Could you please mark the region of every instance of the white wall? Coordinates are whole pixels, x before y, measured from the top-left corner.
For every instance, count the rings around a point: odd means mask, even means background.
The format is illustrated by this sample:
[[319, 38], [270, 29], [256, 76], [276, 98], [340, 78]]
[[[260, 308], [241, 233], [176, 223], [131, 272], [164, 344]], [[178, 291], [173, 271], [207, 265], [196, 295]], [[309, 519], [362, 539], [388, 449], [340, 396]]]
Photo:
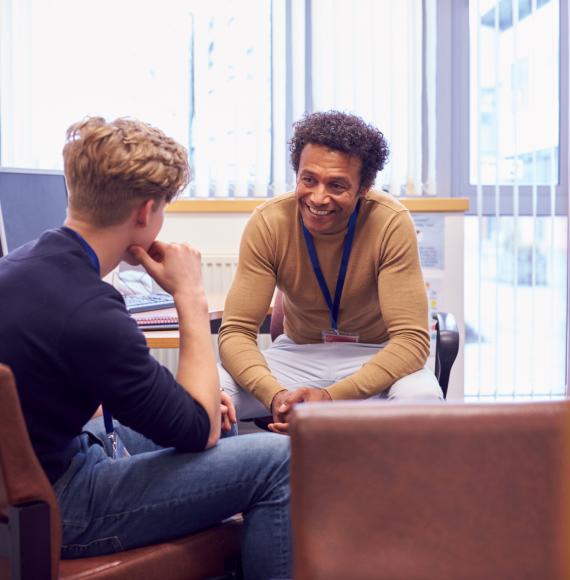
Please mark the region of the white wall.
[[250, 214], [234, 213], [167, 213], [164, 225], [158, 238], [167, 242], [189, 242], [204, 254], [238, 254], [241, 236]]

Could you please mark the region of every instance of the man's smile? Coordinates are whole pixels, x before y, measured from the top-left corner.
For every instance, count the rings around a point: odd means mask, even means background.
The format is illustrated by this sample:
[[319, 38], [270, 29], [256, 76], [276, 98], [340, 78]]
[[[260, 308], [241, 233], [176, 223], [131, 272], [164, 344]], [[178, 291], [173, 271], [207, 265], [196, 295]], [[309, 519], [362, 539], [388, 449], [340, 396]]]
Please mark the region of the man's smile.
[[326, 210], [314, 208], [314, 207], [307, 204], [305, 204], [308, 209], [310, 213], [316, 216], [326, 216], [331, 214], [334, 213], [334, 210]]

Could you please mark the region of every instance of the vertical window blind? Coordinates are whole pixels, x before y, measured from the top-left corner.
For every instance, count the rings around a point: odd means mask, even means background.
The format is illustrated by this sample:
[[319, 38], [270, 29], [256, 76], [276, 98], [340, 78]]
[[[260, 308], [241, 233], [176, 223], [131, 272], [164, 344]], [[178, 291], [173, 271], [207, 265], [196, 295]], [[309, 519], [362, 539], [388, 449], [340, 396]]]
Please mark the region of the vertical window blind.
[[560, 12], [559, 0], [473, 0], [469, 2], [470, 41], [470, 118], [469, 183], [474, 189], [475, 216], [466, 218], [466, 246], [465, 313], [467, 333], [465, 351], [465, 394], [467, 398], [488, 399], [562, 397], [565, 392], [567, 292], [567, 218], [558, 211], [559, 197], [568, 194], [561, 189], [560, 140]]
[[[356, 113], [380, 128], [389, 140], [392, 158], [376, 184], [397, 195], [435, 193], [434, 171], [428, 180], [421, 166], [434, 167], [432, 147], [422, 148], [422, 78], [425, 63], [435, 67], [435, 59], [423, 58], [424, 30], [422, 0], [242, 0], [173, 0], [160, 4], [155, 0], [3, 0], [0, 6], [0, 69], [1, 91], [0, 164], [5, 167], [45, 170], [62, 170], [61, 148], [66, 127], [87, 115], [136, 117], [157, 125], [189, 148], [194, 179], [186, 195], [193, 197], [231, 197], [270, 196], [294, 187], [294, 177], [289, 166], [287, 143], [293, 122], [309, 111], [335, 109]], [[428, 112], [433, 102], [433, 90], [428, 92]], [[431, 70], [431, 89], [435, 88], [435, 69]]]
[[[357, 0], [351, 3], [340, 0], [312, 0], [312, 27], [311, 42], [312, 64], [312, 103], [315, 110], [338, 109], [356, 113], [379, 128], [390, 141], [390, 163], [379, 177], [377, 185], [385, 188], [395, 195], [421, 195], [423, 191], [422, 160], [422, 45], [423, 33], [421, 0]], [[429, 37], [433, 43], [435, 35]]]
[[156, 125], [182, 143], [189, 143], [189, 104], [190, 100], [189, 33], [192, 29], [191, 13], [183, 0], [171, 0], [163, 7], [150, 0], [24, 0], [1, 0], [0, 8], [0, 164], [5, 167], [42, 170], [62, 170], [61, 152], [67, 127], [72, 123], [88, 115], [98, 115], [112, 119], [121, 116], [136, 117]]

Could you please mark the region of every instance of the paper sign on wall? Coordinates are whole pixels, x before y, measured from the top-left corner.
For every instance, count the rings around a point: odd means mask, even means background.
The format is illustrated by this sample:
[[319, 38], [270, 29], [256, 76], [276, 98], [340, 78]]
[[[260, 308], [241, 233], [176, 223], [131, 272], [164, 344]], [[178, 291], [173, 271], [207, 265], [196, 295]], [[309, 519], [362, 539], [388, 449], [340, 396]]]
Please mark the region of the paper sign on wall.
[[443, 270], [445, 265], [444, 246], [444, 222], [445, 216], [442, 214], [426, 214], [417, 214], [412, 217], [415, 225], [418, 238], [418, 243], [422, 268], [430, 268]]

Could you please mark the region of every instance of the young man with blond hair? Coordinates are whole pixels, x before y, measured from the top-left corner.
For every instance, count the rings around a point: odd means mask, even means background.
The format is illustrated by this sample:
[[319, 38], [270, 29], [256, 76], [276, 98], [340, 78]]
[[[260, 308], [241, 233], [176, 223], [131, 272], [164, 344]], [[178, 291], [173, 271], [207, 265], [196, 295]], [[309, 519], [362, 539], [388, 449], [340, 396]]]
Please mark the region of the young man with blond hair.
[[[199, 253], [187, 244], [168, 244], [155, 240], [163, 222], [165, 206], [186, 186], [189, 176], [186, 150], [155, 127], [126, 118], [107, 123], [103, 118], [89, 118], [70, 127], [63, 153], [70, 208], [64, 226], [50, 231], [0, 260], [0, 299], [6, 306], [0, 324], [0, 360], [13, 369], [33, 446], [58, 498], [63, 524], [62, 558], [70, 558], [103, 554], [159, 542], [205, 528], [241, 511], [245, 519], [243, 561], [246, 578], [288, 578], [291, 558], [288, 512], [288, 447], [285, 438], [264, 434], [219, 439], [221, 424], [236, 418], [229, 398], [221, 397], [210, 333], [207, 302], [202, 283]], [[180, 322], [180, 355], [176, 378], [150, 355], [144, 336], [126, 310], [121, 294], [101, 280], [123, 260], [143, 266], [159, 285], [173, 295]], [[106, 429], [101, 419], [87, 422], [101, 403], [107, 416]]]

